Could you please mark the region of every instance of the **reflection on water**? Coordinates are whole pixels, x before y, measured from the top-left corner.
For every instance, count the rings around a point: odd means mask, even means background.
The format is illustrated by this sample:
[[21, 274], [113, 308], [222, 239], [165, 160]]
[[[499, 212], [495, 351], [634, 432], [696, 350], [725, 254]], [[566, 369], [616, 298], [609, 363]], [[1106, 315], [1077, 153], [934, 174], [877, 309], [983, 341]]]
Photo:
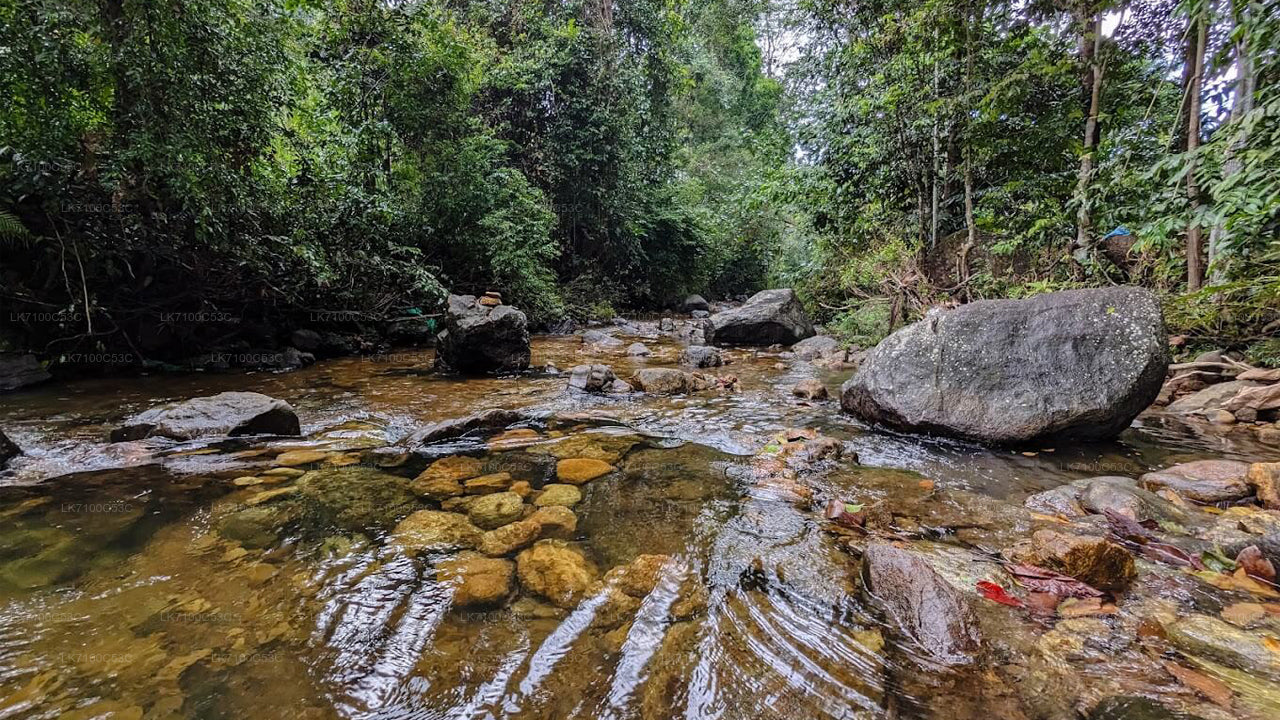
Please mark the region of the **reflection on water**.
[[[1074, 717], [1076, 694], [1195, 698], [1152, 679], [1152, 662], [1132, 641], [1142, 614], [1060, 621], [1057, 627], [978, 604], [997, 661], [979, 675], [940, 676], [924, 671], [876, 612], [861, 601], [850, 553], [813, 510], [749, 492], [749, 458], [783, 427], [811, 427], [845, 442], [845, 459], [806, 480], [819, 501], [835, 497], [893, 504], [898, 531], [944, 536], [944, 542], [918, 546], [970, 587], [985, 568], [973, 549], [997, 549], [1028, 531], [1027, 516], [1013, 512], [1028, 494], [1091, 475], [1135, 475], [1160, 463], [1205, 456], [1259, 457], [1259, 448], [1146, 422], [1111, 445], [1012, 452], [871, 432], [839, 414], [834, 403], [804, 404], [789, 395], [795, 381], [816, 376], [833, 389], [847, 376], [765, 352], [735, 351], [725, 372], [738, 376], [740, 392], [668, 398], [573, 397], [564, 391], [564, 378], [546, 375], [462, 380], [432, 375], [430, 352], [328, 361], [291, 374], [217, 375], [78, 381], [0, 399], [0, 422], [30, 453], [0, 492], [0, 718], [567, 718]], [[395, 444], [417, 426], [491, 407], [528, 408], [556, 418], [590, 412], [613, 421], [534, 423], [524, 432], [437, 448], [435, 455], [462, 452], [479, 459], [478, 470], [522, 491], [526, 518], [566, 457], [600, 460], [615, 470], [581, 486], [573, 530], [549, 537], [581, 564], [530, 568], [500, 552], [496, 566], [471, 549], [407, 548], [391, 536], [398, 523], [417, 511], [442, 507], [480, 519], [473, 497], [424, 499], [411, 482], [428, 460], [393, 461], [371, 450]], [[102, 441], [113, 421], [157, 402], [233, 389], [260, 391], [291, 401], [304, 421], [305, 439], [260, 446], [249, 441], [108, 447]], [[499, 583], [498, 601], [462, 607], [442, 568], [457, 562], [498, 569], [476, 581]], [[569, 367], [588, 358], [575, 338], [547, 338], [535, 341], [534, 364]], [[652, 337], [648, 360], [596, 351], [622, 378], [638, 367], [674, 364], [678, 346]], [[569, 582], [574, 572], [586, 574], [580, 601], [558, 604], [530, 588]], [[315, 448], [325, 455], [297, 472], [268, 473], [280, 451]], [[1160, 601], [1160, 588], [1135, 593], [1131, 607]], [[1174, 595], [1186, 586], [1172, 577], [1164, 589]], [[34, 478], [79, 471], [44, 484]], [[1065, 672], [1081, 684], [1058, 687]]]

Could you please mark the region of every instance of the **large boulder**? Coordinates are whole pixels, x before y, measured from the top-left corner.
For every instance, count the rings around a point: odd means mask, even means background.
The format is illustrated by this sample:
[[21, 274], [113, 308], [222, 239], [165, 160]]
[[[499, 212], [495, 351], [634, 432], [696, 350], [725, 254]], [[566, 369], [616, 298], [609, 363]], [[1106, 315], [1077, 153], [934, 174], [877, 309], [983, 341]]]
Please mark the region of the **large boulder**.
[[292, 407], [285, 401], [254, 392], [224, 392], [212, 396], [195, 398], [150, 409], [128, 419], [110, 433], [110, 441], [115, 442], [137, 440], [154, 436], [183, 440], [212, 436], [233, 436], [259, 434], [293, 436], [300, 435], [300, 423]]
[[863, 576], [872, 600], [927, 658], [945, 665], [960, 665], [972, 662], [980, 650], [981, 640], [976, 617], [961, 594], [926, 562], [910, 552], [886, 543], [874, 543], [866, 549], [863, 560]]
[[13, 442], [0, 429], [0, 469], [3, 469], [9, 460], [17, 455], [21, 454], [21, 449]]
[[952, 436], [993, 444], [1013, 444], [1044, 440], [1094, 440], [1116, 436], [1158, 396], [1170, 358], [1159, 303], [1153, 294], [1133, 286], [1063, 291], [1023, 300], [978, 301], [952, 310], [933, 310], [922, 320], [892, 334], [867, 355], [858, 372], [842, 387], [842, 408], [867, 420], [903, 430]]
[[8, 391], [49, 380], [51, 376], [39, 362], [34, 355], [29, 354], [4, 352], [0, 354], [0, 391]]
[[681, 305], [681, 310], [686, 313], [691, 313], [695, 311], [706, 311], [710, 310], [710, 306], [707, 300], [700, 295], [693, 294], [686, 297]]
[[465, 373], [509, 372], [524, 370], [529, 366], [531, 356], [529, 335], [526, 316], [516, 308], [506, 305], [488, 306], [481, 303], [472, 295], [450, 295], [444, 321], [444, 328], [437, 338], [437, 362], [454, 370]]
[[815, 330], [793, 290], [784, 288], [760, 291], [737, 308], [718, 313], [710, 317], [710, 327], [705, 336], [709, 344], [724, 345], [751, 345], [764, 346], [777, 344], [790, 345], [814, 335]]

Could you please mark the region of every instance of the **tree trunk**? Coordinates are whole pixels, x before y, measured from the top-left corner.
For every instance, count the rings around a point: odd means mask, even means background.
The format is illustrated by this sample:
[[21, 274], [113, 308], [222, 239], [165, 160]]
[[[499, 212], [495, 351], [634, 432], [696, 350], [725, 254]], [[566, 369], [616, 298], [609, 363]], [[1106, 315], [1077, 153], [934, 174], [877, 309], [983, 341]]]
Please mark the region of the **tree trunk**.
[[[1247, 32], [1241, 32], [1235, 46], [1237, 76], [1229, 122], [1234, 124], [1254, 109], [1254, 74], [1252, 57]], [[1219, 218], [1210, 232], [1208, 247], [1208, 262], [1210, 273], [1210, 283], [1216, 285], [1226, 281], [1227, 259], [1223, 252], [1230, 235], [1223, 219]], [[1223, 179], [1228, 179], [1242, 170], [1242, 163], [1236, 155], [1248, 141], [1247, 133], [1242, 129], [1235, 129], [1236, 135], [1224, 152]], [[1248, 25], [1248, 0], [1232, 0], [1233, 25], [1237, 29]]]
[[[1092, 244], [1092, 222], [1089, 193], [1093, 169], [1094, 156], [1100, 137], [1098, 119], [1103, 78], [1103, 71], [1099, 58], [1102, 37], [1100, 15], [1096, 15], [1087, 19], [1081, 41], [1081, 59], [1089, 64], [1090, 73], [1089, 95], [1082, 153], [1076, 193], [1078, 203], [1076, 248], [1087, 248]], [[1093, 48], [1088, 52], [1083, 52], [1086, 47]]]
[[1204, 272], [1202, 261], [1202, 231], [1197, 218], [1200, 206], [1200, 192], [1196, 174], [1196, 153], [1200, 144], [1200, 119], [1205, 47], [1207, 40], [1207, 18], [1203, 14], [1192, 19], [1196, 26], [1194, 33], [1195, 37], [1194, 70], [1190, 91], [1186, 151], [1188, 155], [1187, 192], [1191, 212], [1186, 237], [1186, 246], [1188, 281], [1188, 290], [1197, 291], [1203, 286]]

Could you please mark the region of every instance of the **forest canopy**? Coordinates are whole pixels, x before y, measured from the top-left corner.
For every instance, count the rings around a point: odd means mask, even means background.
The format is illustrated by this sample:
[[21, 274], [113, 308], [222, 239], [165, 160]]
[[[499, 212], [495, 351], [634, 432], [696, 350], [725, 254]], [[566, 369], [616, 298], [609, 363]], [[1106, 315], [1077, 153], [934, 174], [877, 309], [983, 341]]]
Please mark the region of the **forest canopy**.
[[[819, 318], [847, 337], [870, 343], [933, 304], [1032, 294], [1064, 287], [1132, 282], [1163, 291], [1172, 328], [1202, 341], [1246, 346], [1259, 362], [1280, 362], [1280, 240], [1280, 13], [1275, 2], [873, 2], [717, 0], [500, 0], [187, 0], [0, 0], [0, 296], [7, 311], [0, 344], [54, 356], [72, 349], [129, 347], [144, 357], [178, 352], [257, 326], [295, 328], [325, 312], [369, 322], [434, 312], [448, 292], [499, 292], [541, 327], [608, 317], [624, 309], [662, 309], [695, 292], [721, 299], [776, 285], [794, 285]], [[234, 318], [236, 326], [177, 327], [190, 317]]]

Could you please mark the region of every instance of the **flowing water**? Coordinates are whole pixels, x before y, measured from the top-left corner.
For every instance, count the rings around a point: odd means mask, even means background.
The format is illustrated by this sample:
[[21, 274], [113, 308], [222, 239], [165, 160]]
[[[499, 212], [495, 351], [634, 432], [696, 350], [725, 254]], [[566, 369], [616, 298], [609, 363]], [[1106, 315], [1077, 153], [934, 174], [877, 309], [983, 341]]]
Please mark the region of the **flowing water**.
[[[718, 718], [1073, 717], [1080, 706], [1109, 717], [1153, 717], [1153, 700], [1206, 717], [1233, 716], [1171, 680], [1137, 641], [1147, 605], [1173, 595], [1185, 608], [1223, 601], [1172, 574], [1135, 592], [1118, 617], [1039, 620], [974, 598], [989, 648], [978, 670], [944, 671], [928, 666], [861, 597], [847, 538], [831, 532], [818, 507], [829, 498], [891, 503], [900, 524], [946, 574], [969, 583], [993, 568], [980, 560], [1031, 532], [1023, 498], [1080, 477], [1136, 474], [1178, 461], [1207, 457], [1264, 460], [1266, 449], [1234, 436], [1201, 435], [1147, 416], [1113, 444], [1014, 452], [872, 432], [839, 412], [837, 402], [803, 403], [789, 392], [798, 380], [816, 376], [834, 392], [848, 375], [774, 352], [730, 351], [738, 390], [671, 397], [570, 395], [561, 374], [461, 380], [434, 374], [430, 350], [325, 361], [294, 373], [165, 376], [69, 382], [0, 398], [0, 425], [28, 452], [0, 488], [0, 718]], [[388, 537], [399, 519], [432, 503], [405, 497], [407, 484], [431, 458], [385, 451], [420, 426], [490, 408], [528, 409], [524, 432], [466, 439], [431, 449], [433, 456], [465, 454], [536, 489], [553, 479], [557, 458], [590, 456], [618, 469], [583, 486], [572, 541], [601, 575], [648, 555], [662, 555], [662, 580], [622, 605], [598, 584], [579, 603], [558, 607], [518, 587], [492, 608], [454, 608], [452, 585], [436, 575], [447, 554], [407, 552]], [[227, 390], [252, 390], [288, 400], [304, 422], [302, 439], [105, 444], [106, 432], [123, 417], [154, 404]], [[812, 508], [754, 490], [752, 460], [786, 428], [810, 428], [843, 443], [844, 455], [803, 478], [816, 500]], [[534, 366], [606, 362], [623, 378], [636, 368], [673, 366], [680, 346], [643, 325], [650, 358], [582, 346], [578, 337], [534, 338]], [[294, 476], [265, 474], [283, 451], [319, 451], [297, 467], [343, 478], [316, 497]], [[272, 515], [303, 495], [323, 512]]]

